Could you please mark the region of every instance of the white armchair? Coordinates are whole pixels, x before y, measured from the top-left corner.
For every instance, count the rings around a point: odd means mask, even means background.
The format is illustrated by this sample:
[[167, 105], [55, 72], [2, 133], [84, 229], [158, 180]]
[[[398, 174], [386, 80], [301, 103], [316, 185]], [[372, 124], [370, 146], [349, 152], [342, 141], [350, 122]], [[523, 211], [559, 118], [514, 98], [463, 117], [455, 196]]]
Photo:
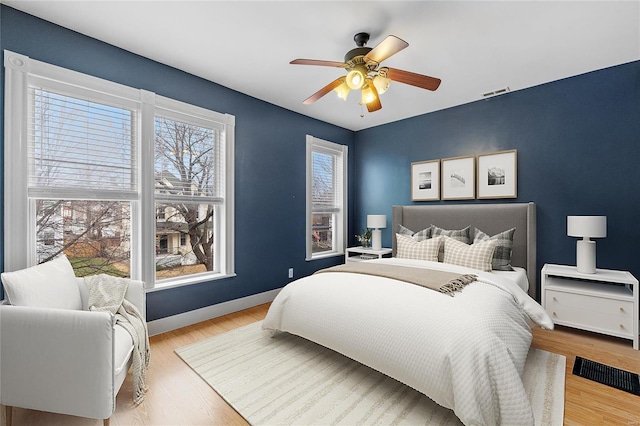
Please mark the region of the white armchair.
[[[12, 407], [17, 407], [101, 419], [108, 425], [110, 417], [114, 413], [116, 396], [130, 367], [134, 348], [132, 338], [126, 330], [115, 323], [114, 316], [106, 312], [91, 312], [87, 310], [88, 290], [82, 278], [76, 278], [82, 302], [82, 310], [0, 305], [0, 402], [5, 406], [7, 425], [11, 426]], [[142, 315], [146, 318], [146, 306], [143, 282], [131, 280], [125, 298], [136, 306]]]

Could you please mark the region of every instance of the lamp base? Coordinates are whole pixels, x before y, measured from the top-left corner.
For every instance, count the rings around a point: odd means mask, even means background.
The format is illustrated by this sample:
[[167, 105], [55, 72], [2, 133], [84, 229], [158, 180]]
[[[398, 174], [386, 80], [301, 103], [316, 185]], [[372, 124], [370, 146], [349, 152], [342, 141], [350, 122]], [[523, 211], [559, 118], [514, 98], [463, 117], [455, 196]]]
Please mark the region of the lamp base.
[[594, 241], [586, 240], [581, 240], [577, 242], [576, 261], [577, 271], [582, 273], [593, 274], [596, 272], [596, 244]]
[[377, 229], [376, 229], [372, 231], [372, 249], [375, 250], [381, 250], [382, 246], [381, 237], [381, 230]]

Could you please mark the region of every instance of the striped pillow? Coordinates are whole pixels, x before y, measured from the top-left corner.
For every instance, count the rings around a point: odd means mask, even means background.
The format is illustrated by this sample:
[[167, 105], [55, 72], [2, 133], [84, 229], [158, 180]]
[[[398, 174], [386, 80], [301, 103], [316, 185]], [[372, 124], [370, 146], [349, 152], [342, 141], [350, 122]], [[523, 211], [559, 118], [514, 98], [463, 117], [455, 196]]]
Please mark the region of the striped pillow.
[[516, 229], [515, 227], [492, 236], [491, 237], [479, 229], [476, 229], [474, 240], [474, 244], [482, 241], [493, 240], [497, 241], [495, 250], [492, 261], [492, 270], [509, 271], [514, 271], [510, 263], [511, 262], [513, 242], [514, 234]]
[[437, 262], [438, 258], [437, 259], [438, 252], [441, 242], [441, 237], [433, 238], [420, 241], [417, 241], [410, 237], [396, 233], [397, 245], [396, 258], [417, 259]]
[[492, 260], [497, 241], [495, 240], [489, 240], [469, 245], [444, 235], [444, 263], [453, 264], [488, 272], [492, 271]]

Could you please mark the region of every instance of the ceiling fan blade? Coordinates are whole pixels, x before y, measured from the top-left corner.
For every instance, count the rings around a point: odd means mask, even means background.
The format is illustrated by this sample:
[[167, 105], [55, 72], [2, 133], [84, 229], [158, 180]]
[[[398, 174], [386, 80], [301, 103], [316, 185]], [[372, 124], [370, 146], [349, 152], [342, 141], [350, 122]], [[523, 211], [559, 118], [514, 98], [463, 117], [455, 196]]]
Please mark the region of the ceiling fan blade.
[[307, 65], [321, 66], [336, 67], [344, 67], [348, 66], [346, 64], [341, 62], [321, 60], [307, 59], [296, 59], [292, 61], [291, 60], [290, 64]]
[[365, 57], [365, 62], [372, 61], [379, 63], [409, 46], [407, 42], [393, 35], [389, 35], [381, 42], [370, 51]]
[[437, 78], [401, 70], [389, 68], [387, 75], [391, 80], [410, 85], [429, 90], [434, 91], [439, 87], [441, 80]]
[[330, 92], [337, 87], [341, 85], [344, 81], [344, 77], [340, 77], [324, 87], [303, 101], [303, 104], [309, 105], [315, 102]]

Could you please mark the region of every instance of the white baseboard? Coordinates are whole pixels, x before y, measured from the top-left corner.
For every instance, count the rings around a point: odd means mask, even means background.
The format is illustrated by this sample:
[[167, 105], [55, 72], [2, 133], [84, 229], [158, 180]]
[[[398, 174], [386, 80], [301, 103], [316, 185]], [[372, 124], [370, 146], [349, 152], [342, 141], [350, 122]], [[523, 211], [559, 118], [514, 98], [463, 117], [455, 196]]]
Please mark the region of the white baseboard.
[[213, 305], [187, 312], [151, 321], [147, 323], [149, 336], [156, 335], [218, 317], [273, 301], [281, 289], [275, 289], [270, 291], [265, 292]]

